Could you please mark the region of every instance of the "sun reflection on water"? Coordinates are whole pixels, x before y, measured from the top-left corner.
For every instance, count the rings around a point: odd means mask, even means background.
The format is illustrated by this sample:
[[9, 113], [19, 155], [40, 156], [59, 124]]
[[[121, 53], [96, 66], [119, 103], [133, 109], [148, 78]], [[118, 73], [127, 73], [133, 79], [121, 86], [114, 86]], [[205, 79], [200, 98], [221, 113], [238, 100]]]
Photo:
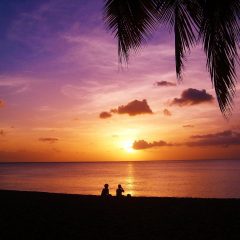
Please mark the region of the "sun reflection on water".
[[134, 174], [133, 165], [132, 163], [128, 163], [127, 170], [127, 175], [125, 183], [126, 185], [126, 194], [131, 194], [133, 197], [134, 193]]

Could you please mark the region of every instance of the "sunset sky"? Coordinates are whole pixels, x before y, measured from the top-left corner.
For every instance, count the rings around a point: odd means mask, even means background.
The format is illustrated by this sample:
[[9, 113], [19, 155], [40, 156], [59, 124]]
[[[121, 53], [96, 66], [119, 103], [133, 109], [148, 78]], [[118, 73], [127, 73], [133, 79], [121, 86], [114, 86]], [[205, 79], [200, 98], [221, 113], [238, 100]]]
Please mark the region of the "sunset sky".
[[240, 159], [240, 88], [238, 83], [232, 115], [227, 121], [220, 112], [210, 78], [205, 66], [205, 57], [200, 45], [187, 56], [182, 83], [177, 83], [175, 71], [173, 34], [162, 25], [140, 52], [131, 54], [128, 66], [118, 64], [117, 42], [104, 25], [103, 16], [103, 0], [43, 0], [39, 1], [25, 0], [1, 0], [0, 5], [0, 117], [0, 161], [95, 161], [201, 159]]

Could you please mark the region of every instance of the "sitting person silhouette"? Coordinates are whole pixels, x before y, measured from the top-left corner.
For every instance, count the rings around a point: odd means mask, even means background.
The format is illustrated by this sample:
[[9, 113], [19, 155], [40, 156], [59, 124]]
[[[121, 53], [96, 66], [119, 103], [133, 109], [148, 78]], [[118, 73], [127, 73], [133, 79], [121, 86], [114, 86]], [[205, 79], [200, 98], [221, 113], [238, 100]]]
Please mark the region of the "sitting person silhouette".
[[102, 197], [106, 197], [111, 196], [109, 193], [109, 187], [108, 189], [109, 185], [107, 184], [105, 184], [103, 189], [102, 190], [101, 195]]
[[123, 197], [122, 192], [123, 194], [124, 190], [121, 185], [122, 184], [119, 184], [117, 189], [116, 190], [116, 197], [120, 197], [119, 198]]

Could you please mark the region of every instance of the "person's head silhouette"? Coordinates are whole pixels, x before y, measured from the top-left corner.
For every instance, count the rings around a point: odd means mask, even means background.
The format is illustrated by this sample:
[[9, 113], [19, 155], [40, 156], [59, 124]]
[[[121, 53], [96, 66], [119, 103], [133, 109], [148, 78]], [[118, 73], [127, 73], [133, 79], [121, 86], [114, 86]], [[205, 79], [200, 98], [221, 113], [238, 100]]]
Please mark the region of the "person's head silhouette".
[[109, 187], [108, 189], [109, 185], [108, 184], [104, 184], [104, 188], [102, 189], [101, 196], [105, 197], [110, 196], [109, 191]]

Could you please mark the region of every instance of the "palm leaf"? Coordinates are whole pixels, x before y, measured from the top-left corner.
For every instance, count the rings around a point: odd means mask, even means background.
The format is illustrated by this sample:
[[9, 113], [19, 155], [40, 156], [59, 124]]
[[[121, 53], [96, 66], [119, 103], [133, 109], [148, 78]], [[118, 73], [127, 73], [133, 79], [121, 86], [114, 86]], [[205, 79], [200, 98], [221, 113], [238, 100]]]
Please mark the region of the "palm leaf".
[[132, 49], [136, 51], [140, 48], [141, 44], [148, 38], [155, 29], [157, 22], [157, 2], [149, 0], [105, 0], [105, 4], [104, 11], [105, 9], [104, 18], [105, 22], [107, 26], [115, 35], [118, 40], [118, 54], [120, 63], [123, 60], [127, 62], [129, 55], [129, 51]]
[[166, 24], [170, 24], [171, 28], [174, 32], [175, 36], [175, 54], [176, 70], [177, 78], [181, 80], [182, 70], [184, 66], [183, 62], [184, 62], [185, 58], [185, 53], [190, 51], [191, 47], [196, 43], [197, 39], [196, 35], [198, 32], [198, 28], [200, 24], [200, 17], [198, 9], [198, 1], [192, 0], [193, 1], [181, 0], [161, 0], [159, 6], [159, 20]]
[[240, 63], [237, 51], [240, 34], [240, 29], [239, 25], [240, 17], [240, 0], [142, 0], [105, 0], [105, 11], [104, 18], [107, 26], [115, 35], [118, 40], [118, 54], [120, 63], [123, 60], [128, 61], [129, 53], [131, 49], [137, 51], [155, 29], [159, 22], [169, 25], [175, 34], [175, 50], [176, 70], [177, 78], [181, 79], [184, 65], [185, 55], [198, 40], [202, 39], [204, 48], [207, 58], [207, 68], [210, 74], [213, 85], [215, 89], [220, 109], [226, 115], [231, 112], [232, 105], [235, 92], [236, 76], [236, 62]]
[[228, 116], [232, 109], [233, 99], [235, 93], [236, 75], [236, 62], [239, 60], [237, 50], [237, 45], [240, 29], [239, 23], [240, 9], [240, 0], [220, 0], [222, 1], [214, 0], [201, 0], [202, 9], [202, 20], [200, 30], [200, 37], [202, 37], [204, 48], [207, 58], [207, 67], [210, 73], [211, 79], [217, 95], [219, 106], [224, 115]]

